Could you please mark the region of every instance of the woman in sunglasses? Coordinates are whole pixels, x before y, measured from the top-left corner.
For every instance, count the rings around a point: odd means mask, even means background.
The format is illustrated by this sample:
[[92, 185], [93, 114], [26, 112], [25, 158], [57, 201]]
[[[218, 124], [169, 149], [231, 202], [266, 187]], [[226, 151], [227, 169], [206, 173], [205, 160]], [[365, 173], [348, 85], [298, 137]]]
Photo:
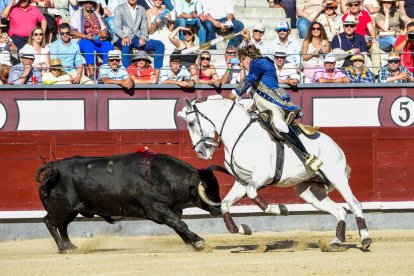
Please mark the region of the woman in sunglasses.
[[406, 15], [401, 13], [396, 5], [396, 0], [381, 0], [380, 3], [381, 4], [380, 11], [375, 18], [376, 25], [378, 26], [379, 32], [379, 38], [377, 38], [379, 45], [380, 49], [386, 52], [391, 51], [399, 34], [401, 30], [400, 28], [402, 21], [404, 24], [404, 28], [412, 20]]
[[190, 72], [192, 76], [196, 81], [198, 83], [202, 84], [206, 84], [218, 87], [219, 85], [220, 87], [220, 79], [219, 79], [214, 65], [210, 63], [211, 61], [211, 54], [207, 51], [202, 51], [198, 60], [199, 61], [198, 66], [194, 65], [193, 64], [190, 68]]
[[303, 43], [302, 49], [304, 70], [305, 75], [310, 79], [313, 77], [315, 69], [322, 66], [323, 64], [324, 55], [331, 51], [330, 43], [328, 39], [325, 31], [321, 23], [317, 22], [313, 22], [309, 28]]
[[[195, 46], [194, 42], [195, 38], [195, 34], [193, 29], [191, 26], [185, 27], [181, 27], [179, 26], [173, 30], [169, 36], [169, 39], [171, 42], [178, 50], [182, 50], [191, 48]], [[189, 69], [191, 67], [190, 66], [196, 63], [197, 58], [197, 54], [195, 53], [189, 53], [191, 54], [181, 55], [182, 65]], [[178, 37], [178, 32], [181, 30], [184, 36], [184, 40], [182, 42]]]
[[23, 52], [28, 50], [30, 52], [35, 53], [35, 59], [32, 65], [32, 66], [36, 68], [43, 69], [43, 71], [48, 71], [50, 63], [50, 59], [49, 54], [50, 50], [48, 46], [44, 47], [43, 48], [44, 42], [44, 33], [41, 27], [36, 27], [31, 31], [27, 44], [19, 51], [23, 51]]

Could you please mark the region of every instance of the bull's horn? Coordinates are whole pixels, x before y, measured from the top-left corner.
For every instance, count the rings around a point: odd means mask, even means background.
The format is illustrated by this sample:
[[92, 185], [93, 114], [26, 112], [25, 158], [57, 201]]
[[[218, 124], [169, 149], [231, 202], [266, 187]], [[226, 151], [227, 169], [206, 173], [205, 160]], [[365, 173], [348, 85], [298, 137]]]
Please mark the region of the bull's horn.
[[200, 182], [198, 186], [198, 193], [202, 201], [211, 206], [221, 206], [221, 203], [217, 203], [212, 201], [207, 197], [204, 186], [203, 187], [202, 182]]

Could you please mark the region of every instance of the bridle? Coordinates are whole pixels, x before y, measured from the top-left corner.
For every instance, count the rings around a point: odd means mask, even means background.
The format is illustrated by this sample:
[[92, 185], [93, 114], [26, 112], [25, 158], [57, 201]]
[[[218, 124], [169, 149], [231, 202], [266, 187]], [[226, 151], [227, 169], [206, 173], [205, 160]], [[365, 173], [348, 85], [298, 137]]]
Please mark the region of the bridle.
[[234, 107], [236, 103], [234, 100], [233, 103], [231, 107], [227, 113], [218, 136], [217, 140], [216, 142], [214, 138], [204, 136], [202, 127], [201, 125], [200, 116], [207, 120], [216, 130], [216, 127], [213, 121], [200, 111], [196, 105], [196, 104], [192, 105], [192, 111], [186, 112], [187, 115], [194, 113], [196, 118], [196, 122], [199, 128], [201, 137], [199, 141], [198, 141], [193, 145], [193, 149], [194, 149], [201, 143], [203, 143], [203, 146], [207, 149], [212, 148], [216, 149], [221, 145], [222, 141], [222, 138], [221, 140], [223, 130], [228, 118]]

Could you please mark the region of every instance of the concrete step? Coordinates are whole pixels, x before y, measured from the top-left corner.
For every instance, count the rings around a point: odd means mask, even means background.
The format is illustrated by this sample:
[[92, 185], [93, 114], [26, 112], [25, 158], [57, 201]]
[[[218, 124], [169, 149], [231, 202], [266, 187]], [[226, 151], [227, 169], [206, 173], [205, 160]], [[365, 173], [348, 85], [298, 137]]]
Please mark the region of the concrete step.
[[234, 0], [232, 1], [235, 7], [246, 7], [250, 8], [255, 7], [269, 8], [268, 5], [267, 1], [265, 0], [257, 1], [259, 0]]
[[286, 18], [286, 16], [285, 11], [281, 8], [267, 8], [255, 7], [251, 8], [251, 7], [247, 8], [243, 7], [235, 7], [234, 10], [235, 16], [236, 18], [245, 19], [273, 19], [273, 20], [277, 18]]

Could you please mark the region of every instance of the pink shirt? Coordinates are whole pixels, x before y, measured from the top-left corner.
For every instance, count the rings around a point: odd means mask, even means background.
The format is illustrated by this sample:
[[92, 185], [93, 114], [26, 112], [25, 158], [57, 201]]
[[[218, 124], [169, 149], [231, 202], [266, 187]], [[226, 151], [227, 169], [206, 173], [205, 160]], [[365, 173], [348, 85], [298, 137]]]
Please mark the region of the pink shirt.
[[331, 78], [328, 74], [324, 68], [320, 69], [318, 69], [316, 70], [312, 79], [312, 83], [318, 83], [319, 78], [335, 79], [345, 77], [346, 75], [339, 69], [335, 68], [334, 71], [333, 77]]
[[[357, 27], [356, 25], [355, 33], [362, 35], [362, 36], [369, 35], [368, 28], [368, 24], [371, 23], [372, 23], [371, 17], [367, 11], [363, 10], [361, 10], [359, 15], [358, 16], [357, 18], [355, 15], [355, 17], [358, 22]], [[349, 13], [343, 15], [342, 19], [343, 23], [349, 14], [350, 16], [350, 12], [347, 12]]]
[[26, 10], [21, 9], [18, 5], [12, 7], [8, 17], [10, 20], [9, 36], [15, 35], [22, 37], [26, 37], [30, 36], [30, 33], [35, 26], [40, 22], [45, 19], [45, 18], [38, 8], [29, 5]]

